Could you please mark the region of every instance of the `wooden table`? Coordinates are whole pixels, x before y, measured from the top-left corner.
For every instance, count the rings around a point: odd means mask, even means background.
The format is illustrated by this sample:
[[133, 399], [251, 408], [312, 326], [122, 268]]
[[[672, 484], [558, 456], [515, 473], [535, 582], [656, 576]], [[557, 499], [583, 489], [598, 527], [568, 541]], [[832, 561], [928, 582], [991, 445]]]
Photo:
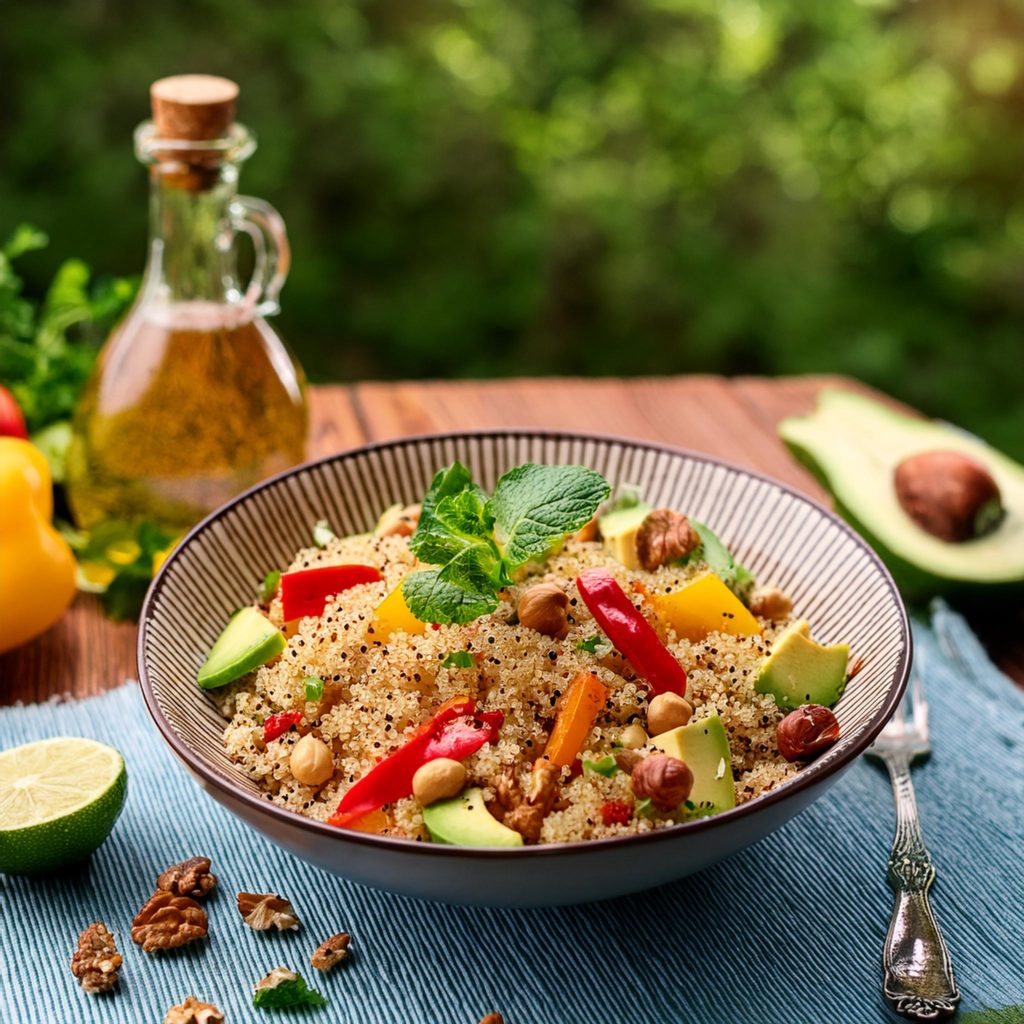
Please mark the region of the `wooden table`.
[[[690, 376], [652, 379], [546, 379], [463, 382], [364, 383], [347, 386], [324, 386], [311, 388], [311, 456], [319, 456], [365, 443], [410, 434], [457, 429], [516, 426], [557, 428], [609, 433], [659, 441], [715, 455], [760, 471], [795, 486], [818, 500], [828, 501], [820, 486], [790, 457], [776, 436], [776, 423], [785, 416], [810, 410], [821, 387], [842, 386], [868, 390], [854, 381], [822, 376], [774, 379]], [[98, 693], [135, 675], [135, 625], [108, 622], [95, 598], [80, 594], [69, 612], [48, 634], [0, 658], [0, 703], [38, 701], [63, 693], [78, 697]], [[1024, 644], [1005, 639], [1024, 636], [1024, 610], [1016, 607], [972, 620], [999, 665], [1024, 685]]]

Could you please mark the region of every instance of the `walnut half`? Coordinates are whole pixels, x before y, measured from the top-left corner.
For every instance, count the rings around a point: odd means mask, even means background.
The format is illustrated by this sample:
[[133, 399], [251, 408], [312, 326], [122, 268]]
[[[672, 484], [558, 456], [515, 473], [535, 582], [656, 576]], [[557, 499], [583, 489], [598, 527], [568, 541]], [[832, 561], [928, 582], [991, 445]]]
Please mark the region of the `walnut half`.
[[189, 995], [183, 1003], [168, 1009], [164, 1019], [164, 1024], [223, 1024], [225, 1018], [223, 1012], [213, 1005], [199, 1000], [194, 996]]
[[636, 536], [636, 547], [639, 563], [644, 570], [652, 571], [667, 563], [685, 556], [699, 545], [700, 537], [690, 525], [687, 516], [669, 509], [661, 508], [650, 512], [643, 521]]
[[206, 857], [194, 857], [168, 868], [158, 878], [156, 884], [157, 889], [166, 891], [176, 895], [187, 896], [197, 900], [205, 898], [216, 884], [216, 876], [210, 872], [211, 860]]
[[175, 948], [205, 937], [208, 931], [208, 918], [202, 907], [190, 897], [173, 894], [164, 890], [157, 890], [139, 911], [132, 923], [131, 937], [146, 953], [159, 949]]
[[99, 993], [111, 990], [117, 982], [117, 973], [124, 960], [117, 952], [112, 934], [102, 922], [95, 922], [87, 927], [80, 935], [77, 948], [71, 960], [71, 970], [85, 991], [91, 993]]
[[560, 767], [542, 758], [534, 763], [529, 794], [524, 795], [518, 781], [511, 769], [507, 769], [495, 786], [497, 797], [496, 806], [506, 826], [520, 833], [526, 842], [535, 842], [539, 839], [544, 819], [554, 808], [559, 796]]
[[313, 953], [310, 961], [313, 967], [320, 971], [325, 972], [330, 970], [335, 966], [349, 957], [350, 953], [349, 947], [351, 939], [349, 933], [338, 933], [325, 940]]
[[258, 931], [266, 931], [273, 928], [279, 931], [298, 929], [301, 923], [292, 905], [287, 899], [275, 894], [260, 894], [241, 892], [237, 894], [237, 907], [245, 922], [252, 929]]

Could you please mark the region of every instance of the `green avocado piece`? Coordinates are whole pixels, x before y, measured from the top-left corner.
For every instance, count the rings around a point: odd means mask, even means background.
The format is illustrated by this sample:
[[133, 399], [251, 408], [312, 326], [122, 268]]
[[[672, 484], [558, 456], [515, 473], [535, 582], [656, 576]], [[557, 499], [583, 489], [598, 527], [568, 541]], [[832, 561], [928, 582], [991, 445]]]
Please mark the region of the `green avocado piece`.
[[471, 788], [454, 798], [439, 801], [422, 808], [424, 822], [433, 840], [441, 844], [480, 847], [517, 847], [523, 845], [523, 836], [497, 821], [487, 810], [482, 791], [478, 788]]
[[[866, 397], [840, 390], [823, 390], [814, 413], [781, 421], [779, 434], [796, 457], [806, 464], [831, 492], [837, 511], [872, 544], [909, 597], [1001, 586], [1016, 589], [1024, 582], [1024, 467], [971, 436], [949, 425], [903, 415]], [[894, 468], [908, 455], [935, 450], [955, 451], [971, 457], [986, 467], [1000, 488], [1005, 516], [991, 532], [960, 544], [933, 537], [910, 518], [899, 504], [893, 483]]]
[[651, 738], [650, 744], [665, 753], [684, 761], [693, 773], [694, 782], [689, 799], [700, 815], [705, 816], [735, 807], [734, 779], [731, 764], [731, 752], [727, 735], [718, 714], [713, 714]]
[[637, 568], [639, 564], [636, 549], [636, 536], [641, 525], [653, 507], [638, 499], [635, 504], [610, 511], [599, 517], [598, 526], [605, 548], [609, 551], [627, 568]]
[[849, 647], [845, 644], [827, 646], [819, 644], [811, 638], [809, 624], [801, 619], [787, 627], [774, 641], [772, 652], [764, 661], [755, 682], [755, 690], [759, 693], [771, 694], [781, 708], [792, 709], [810, 703], [831, 707], [839, 700], [845, 687]]
[[220, 687], [239, 678], [259, 667], [284, 650], [286, 643], [284, 636], [267, 618], [254, 608], [246, 607], [236, 613], [215, 642], [197, 676], [198, 685], [205, 689]]

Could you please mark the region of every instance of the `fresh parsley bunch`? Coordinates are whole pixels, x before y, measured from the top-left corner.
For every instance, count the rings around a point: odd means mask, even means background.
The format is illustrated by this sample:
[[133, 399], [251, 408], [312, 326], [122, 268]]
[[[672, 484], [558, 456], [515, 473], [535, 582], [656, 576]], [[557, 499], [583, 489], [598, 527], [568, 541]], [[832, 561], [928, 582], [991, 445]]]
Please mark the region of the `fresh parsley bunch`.
[[465, 624], [496, 609], [499, 591], [513, 582], [512, 573], [530, 562], [542, 561], [564, 537], [586, 525], [611, 491], [607, 482], [599, 473], [582, 466], [521, 465], [502, 475], [490, 497], [474, 482], [468, 469], [457, 460], [436, 475], [422, 504], [418, 526], [409, 543], [413, 552], [422, 562], [439, 567], [410, 573], [403, 581], [402, 592], [409, 609], [424, 622]]

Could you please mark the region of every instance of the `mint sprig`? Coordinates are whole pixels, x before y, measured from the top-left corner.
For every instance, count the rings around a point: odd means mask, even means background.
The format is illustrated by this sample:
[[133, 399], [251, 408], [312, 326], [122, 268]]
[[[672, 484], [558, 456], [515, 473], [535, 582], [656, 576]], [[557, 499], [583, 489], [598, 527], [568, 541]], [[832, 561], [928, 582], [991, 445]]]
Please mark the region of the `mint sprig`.
[[262, 1009], [288, 1009], [304, 1006], [323, 1007], [328, 1001], [317, 991], [309, 988], [301, 975], [283, 968], [278, 968], [257, 985], [253, 995], [253, 1006]]
[[544, 559], [565, 536], [586, 525], [611, 488], [600, 474], [583, 466], [544, 466], [529, 463], [506, 472], [498, 481], [491, 498], [474, 482], [468, 469], [458, 460], [437, 473], [422, 503], [418, 526], [410, 541], [411, 550], [422, 562], [439, 567], [411, 573], [404, 578], [401, 591], [411, 612], [425, 622], [465, 624], [498, 608], [498, 591], [512, 583], [512, 572], [530, 562]]

